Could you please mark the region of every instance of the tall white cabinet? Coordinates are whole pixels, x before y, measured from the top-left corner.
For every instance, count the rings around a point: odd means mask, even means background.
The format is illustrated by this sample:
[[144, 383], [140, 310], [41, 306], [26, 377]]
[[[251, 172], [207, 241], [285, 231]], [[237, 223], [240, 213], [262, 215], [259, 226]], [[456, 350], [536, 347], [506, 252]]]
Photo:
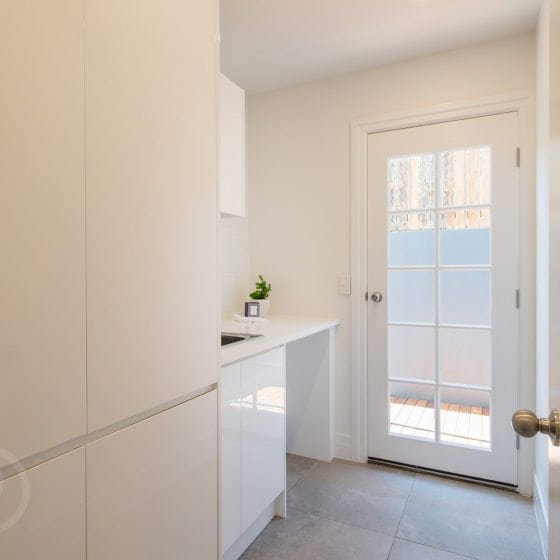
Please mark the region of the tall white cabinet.
[[216, 258], [217, 250], [217, 115], [216, 2], [199, 0], [86, 0], [86, 142], [88, 297], [88, 423], [92, 431], [211, 384], [217, 381], [216, 350], [218, 330], [216, 304], [218, 285]]
[[217, 390], [218, 364], [217, 254], [218, 186], [218, 0], [27, 0], [9, 3], [0, 20], [0, 317], [0, 558], [26, 560], [184, 559], [215, 560], [218, 554]]
[[[72, 0], [30, 0], [5, 4], [0, 20], [0, 377], [0, 448], [20, 459], [45, 450], [84, 433], [86, 428], [85, 311], [85, 215], [84, 115], [83, 4]], [[0, 457], [0, 468], [12, 461], [2, 453]]]

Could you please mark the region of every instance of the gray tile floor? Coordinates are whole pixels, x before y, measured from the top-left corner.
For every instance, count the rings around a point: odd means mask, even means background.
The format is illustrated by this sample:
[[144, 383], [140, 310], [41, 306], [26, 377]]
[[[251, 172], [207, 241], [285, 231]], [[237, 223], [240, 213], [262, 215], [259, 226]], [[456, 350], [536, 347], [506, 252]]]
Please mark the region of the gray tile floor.
[[370, 465], [362, 465], [336, 461], [330, 464], [288, 455], [288, 519], [274, 519], [243, 556], [244, 560], [484, 560], [543, 560], [531, 501], [511, 493], [448, 480]]

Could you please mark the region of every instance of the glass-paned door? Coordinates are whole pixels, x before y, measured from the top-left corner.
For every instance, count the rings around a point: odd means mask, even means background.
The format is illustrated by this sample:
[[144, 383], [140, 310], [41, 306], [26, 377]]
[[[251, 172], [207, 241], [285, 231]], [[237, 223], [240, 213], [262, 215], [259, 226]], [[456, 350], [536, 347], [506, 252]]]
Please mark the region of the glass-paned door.
[[517, 485], [516, 441], [508, 420], [517, 403], [517, 361], [518, 311], [516, 306], [517, 276], [517, 171], [516, 162], [517, 114], [500, 115], [373, 134], [368, 139], [368, 282], [370, 293], [377, 292], [385, 296], [378, 302], [370, 301], [368, 315], [368, 422], [369, 456]]

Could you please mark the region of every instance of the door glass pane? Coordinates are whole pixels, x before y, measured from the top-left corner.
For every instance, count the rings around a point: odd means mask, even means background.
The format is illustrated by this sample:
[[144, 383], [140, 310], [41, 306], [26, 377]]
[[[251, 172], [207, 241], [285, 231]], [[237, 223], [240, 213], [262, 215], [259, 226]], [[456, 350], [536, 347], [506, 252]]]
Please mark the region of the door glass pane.
[[491, 147], [485, 147], [476, 147], [447, 151], [440, 153], [440, 168], [442, 188], [441, 193], [441, 206], [445, 207], [490, 204], [491, 174]]
[[481, 209], [463, 210], [442, 212], [440, 222], [440, 264], [445, 265], [490, 265], [490, 208]]
[[440, 382], [455, 383], [491, 387], [491, 366], [492, 362], [491, 349], [491, 330], [450, 328], [440, 328], [438, 342]]
[[440, 320], [441, 324], [462, 325], [473, 325], [490, 326], [490, 270], [442, 270], [440, 274]]
[[389, 237], [388, 256], [389, 266], [435, 265], [435, 257], [434, 212], [424, 212], [422, 213], [405, 213], [393, 214], [389, 216]]
[[435, 329], [431, 327], [416, 327], [390, 326], [388, 330], [389, 370], [389, 377], [406, 377], [412, 379], [422, 379], [430, 381], [435, 380], [435, 352], [436, 344]]
[[388, 360], [389, 376], [393, 377], [430, 380], [435, 380], [435, 329], [431, 327], [393, 326], [388, 326]]
[[388, 159], [388, 198], [390, 210], [409, 210], [431, 208], [435, 206], [435, 158], [433, 153], [397, 157]]
[[435, 271], [390, 270], [388, 277], [388, 317], [390, 322], [415, 323], [424, 323], [433, 324], [435, 320]]
[[449, 388], [441, 388], [440, 393], [440, 442], [462, 445], [480, 448], [490, 448], [490, 396], [489, 392]]
[[434, 412], [434, 386], [408, 383], [390, 383], [390, 434], [396, 434], [434, 440], [435, 417]]

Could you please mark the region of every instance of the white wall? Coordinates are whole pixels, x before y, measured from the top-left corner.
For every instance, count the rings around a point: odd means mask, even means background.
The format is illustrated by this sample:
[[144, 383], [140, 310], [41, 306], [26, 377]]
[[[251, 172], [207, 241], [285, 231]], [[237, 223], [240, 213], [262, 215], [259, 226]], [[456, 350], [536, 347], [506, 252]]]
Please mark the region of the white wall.
[[[549, 377], [548, 373], [549, 363], [549, 327], [548, 323], [549, 289], [549, 170], [548, 146], [549, 142], [549, 80], [550, 44], [548, 14], [548, 7], [545, 2], [542, 10], [537, 31], [537, 185], [536, 193], [537, 213], [536, 311], [536, 412], [541, 418], [549, 415]], [[536, 468], [535, 479], [536, 513], [542, 540], [546, 544], [547, 536], [548, 510], [548, 438], [538, 436], [535, 441], [536, 449]]]
[[248, 218], [239, 218], [227, 217], [220, 220], [220, 270], [221, 306], [222, 318], [231, 319], [233, 313], [243, 314], [243, 303], [248, 297], [252, 285], [249, 278], [250, 270], [250, 256], [249, 223]]
[[355, 118], [422, 109], [447, 102], [473, 99], [534, 87], [534, 34], [520, 36], [280, 90], [249, 96], [247, 100], [248, 178], [251, 237], [251, 272], [264, 274], [274, 286], [273, 301], [274, 312], [337, 316], [343, 321], [337, 339], [336, 426], [339, 442], [347, 444], [351, 434], [350, 365], [350, 297], [337, 294], [337, 274], [350, 272], [350, 121]]

